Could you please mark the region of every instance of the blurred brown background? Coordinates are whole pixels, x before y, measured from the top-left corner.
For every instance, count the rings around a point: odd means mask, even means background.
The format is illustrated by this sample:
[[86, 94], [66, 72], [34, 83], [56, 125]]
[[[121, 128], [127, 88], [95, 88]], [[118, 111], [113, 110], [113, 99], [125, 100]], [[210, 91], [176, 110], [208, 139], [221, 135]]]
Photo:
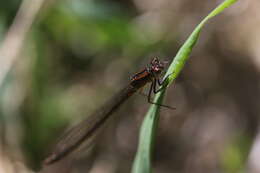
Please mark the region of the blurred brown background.
[[[1, 3], [0, 12], [0, 155], [0, 173], [33, 172], [40, 169], [41, 162], [50, 151], [60, 135], [69, 125], [73, 124], [92, 112], [127, 83], [131, 75], [143, 67], [155, 56], [171, 61], [179, 48], [198, 23], [214, 8], [223, 1], [163, 0], [23, 0], [9, 0]], [[245, 172], [260, 173], [260, 159], [259, 108], [260, 85], [259, 81], [260, 59], [260, 11], [260, 1], [243, 0], [237, 3], [209, 22], [203, 30], [188, 62], [175, 84], [169, 88], [165, 104], [177, 107], [176, 111], [162, 109], [153, 161], [155, 173], [240, 173]], [[136, 150], [140, 125], [149, 105], [144, 97], [137, 94], [121, 107], [117, 114], [116, 120], [112, 122], [98, 142], [96, 150], [87, 158], [82, 154], [76, 159], [68, 158], [54, 167], [44, 169], [42, 172], [84, 172], [99, 173], [130, 172]]]

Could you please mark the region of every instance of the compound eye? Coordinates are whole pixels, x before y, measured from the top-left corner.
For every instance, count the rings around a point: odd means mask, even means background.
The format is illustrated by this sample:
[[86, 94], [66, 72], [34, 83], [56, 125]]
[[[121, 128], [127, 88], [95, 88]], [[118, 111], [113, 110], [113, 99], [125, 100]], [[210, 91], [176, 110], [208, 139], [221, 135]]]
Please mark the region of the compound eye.
[[151, 62], [151, 64], [158, 64], [159, 62], [158, 58], [153, 58]]

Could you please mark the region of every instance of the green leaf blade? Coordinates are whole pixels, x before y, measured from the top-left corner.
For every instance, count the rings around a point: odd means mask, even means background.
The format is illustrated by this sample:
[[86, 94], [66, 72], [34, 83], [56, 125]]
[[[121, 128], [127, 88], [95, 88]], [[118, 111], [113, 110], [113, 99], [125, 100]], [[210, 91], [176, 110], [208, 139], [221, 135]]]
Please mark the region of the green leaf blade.
[[[138, 150], [136, 155], [132, 169], [132, 173], [152, 173], [151, 159], [152, 149], [153, 149], [155, 133], [158, 125], [159, 117], [159, 106], [155, 105], [151, 105], [146, 115], [142, 124], [139, 140]], [[169, 76], [167, 80], [167, 86], [173, 83], [183, 68], [191, 52], [199, 37], [201, 31], [203, 27], [208, 21], [208, 20], [217, 15], [237, 1], [238, 0], [226, 0], [221, 4], [216, 7], [209, 15], [204, 18], [194, 30], [179, 50], [170, 66], [169, 67], [164, 77], [165, 78]], [[166, 86], [162, 91], [155, 95], [154, 102], [160, 104], [162, 104], [164, 96], [166, 91]]]

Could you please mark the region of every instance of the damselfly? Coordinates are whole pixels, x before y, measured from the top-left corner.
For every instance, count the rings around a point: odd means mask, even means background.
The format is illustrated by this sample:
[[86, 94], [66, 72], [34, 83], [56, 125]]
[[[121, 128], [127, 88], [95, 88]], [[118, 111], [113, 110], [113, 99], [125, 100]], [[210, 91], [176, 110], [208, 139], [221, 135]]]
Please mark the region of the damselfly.
[[151, 102], [151, 97], [152, 91], [155, 95], [159, 90], [156, 89], [157, 84], [161, 86], [164, 82], [161, 82], [159, 78], [163, 71], [165, 67], [165, 63], [160, 61], [158, 58], [153, 58], [150, 63], [145, 69], [134, 75], [131, 79], [129, 84], [124, 88], [116, 94], [107, 102], [93, 114], [72, 128], [66, 133], [64, 135], [60, 140], [54, 149], [52, 154], [45, 160], [45, 164], [51, 164], [61, 159], [73, 151], [81, 145], [85, 141], [92, 139], [96, 136], [97, 132], [101, 132], [100, 131], [109, 118], [120, 105], [131, 96], [148, 83], [151, 83], [148, 96], [148, 103], [155, 104], [172, 109], [175, 109], [168, 106], [155, 103]]

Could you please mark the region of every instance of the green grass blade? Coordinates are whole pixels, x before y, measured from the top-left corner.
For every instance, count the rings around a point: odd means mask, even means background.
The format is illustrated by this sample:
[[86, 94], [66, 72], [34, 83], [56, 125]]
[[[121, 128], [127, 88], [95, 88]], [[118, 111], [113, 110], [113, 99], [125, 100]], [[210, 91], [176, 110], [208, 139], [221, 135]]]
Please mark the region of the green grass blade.
[[[151, 105], [151, 106], [146, 115], [142, 125], [139, 140], [138, 150], [136, 155], [132, 169], [132, 173], [150, 173], [152, 169], [151, 168], [151, 154], [153, 146], [155, 133], [157, 127], [159, 116], [159, 109], [161, 108], [156, 105]], [[214, 9], [209, 15], [204, 18], [201, 22], [195, 29], [179, 50], [173, 61], [166, 72], [165, 77], [170, 75], [167, 80], [166, 84], [168, 86], [174, 81], [179, 74], [188, 58], [194, 46], [198, 39], [201, 30], [208, 20], [220, 13], [225, 9], [230, 6], [238, 0], [226, 0], [221, 4]], [[165, 88], [162, 91], [155, 95], [154, 102], [159, 103], [157, 104], [162, 104], [166, 89], [166, 85]]]

